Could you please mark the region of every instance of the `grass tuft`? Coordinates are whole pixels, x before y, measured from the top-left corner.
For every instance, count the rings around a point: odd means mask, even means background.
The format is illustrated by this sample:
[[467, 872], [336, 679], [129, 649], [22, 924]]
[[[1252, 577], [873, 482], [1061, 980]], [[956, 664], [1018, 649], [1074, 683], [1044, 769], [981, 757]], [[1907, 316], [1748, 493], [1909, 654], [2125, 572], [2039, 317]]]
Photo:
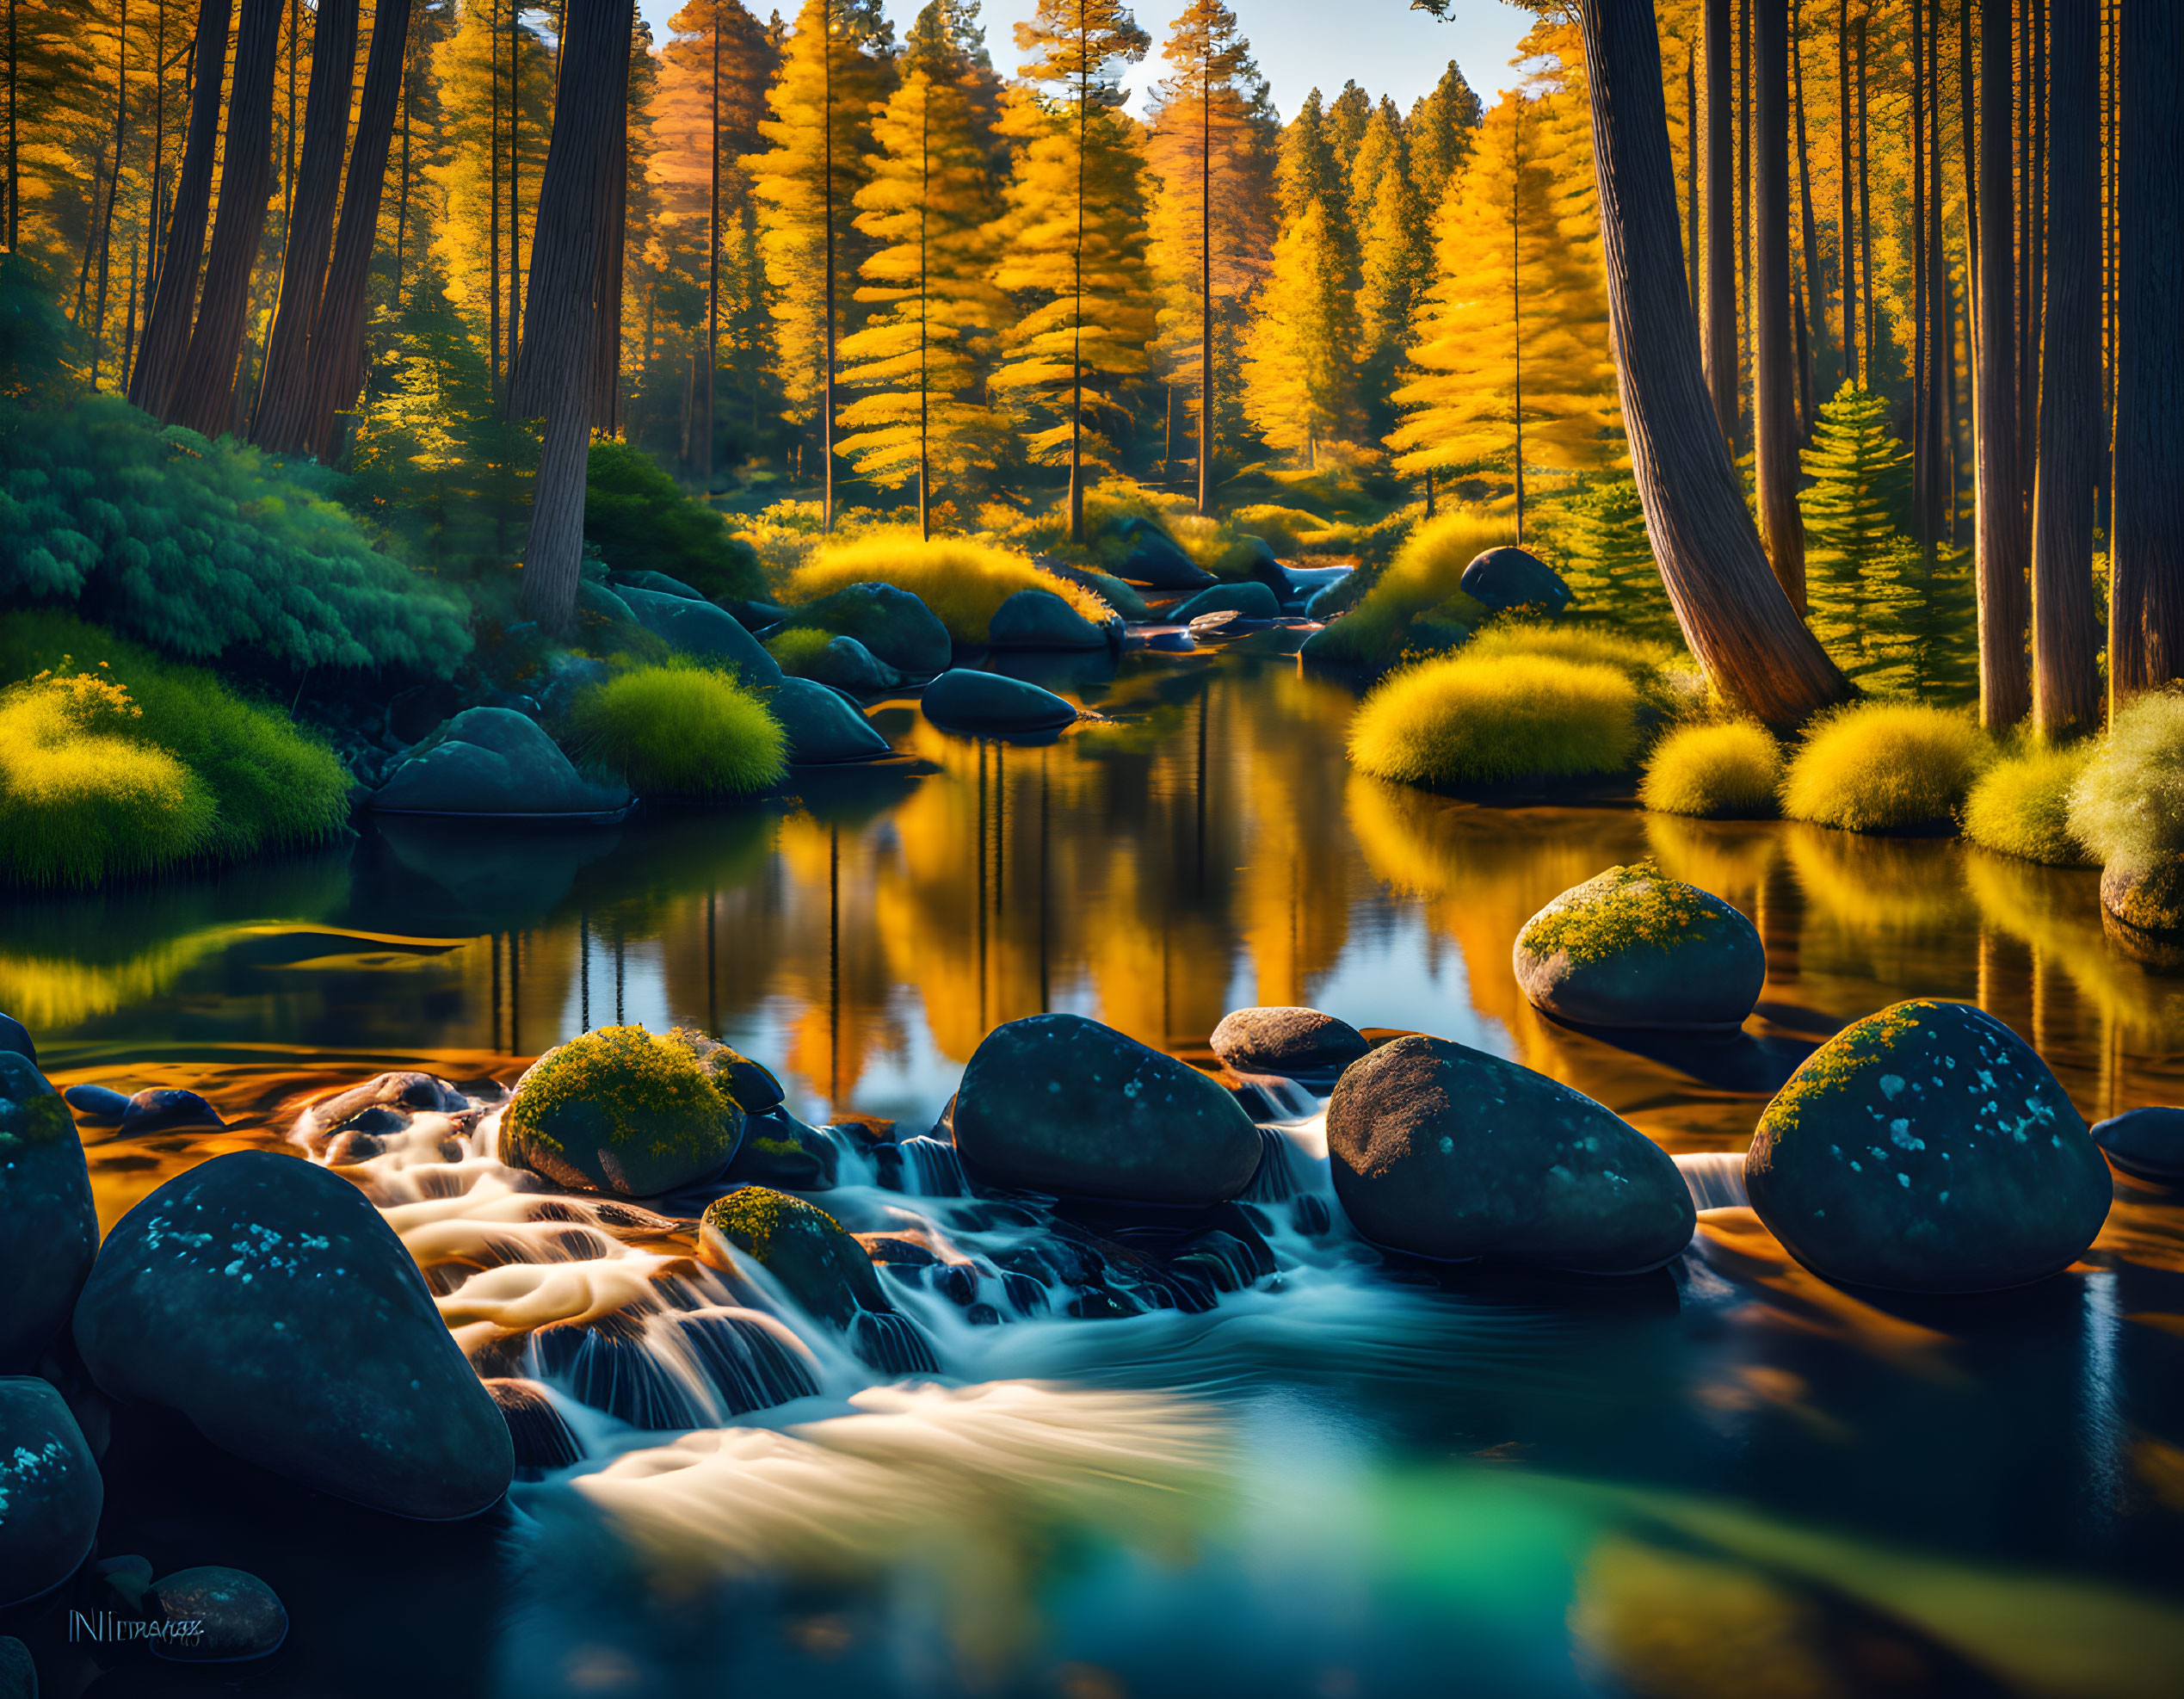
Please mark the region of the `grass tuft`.
[[811, 602], [854, 584], [886, 583], [918, 596], [959, 643], [984, 643], [991, 616], [1009, 596], [1024, 589], [1039, 589], [1060, 596], [1083, 616], [1098, 625], [1112, 612], [1095, 593], [1039, 567], [1025, 556], [992, 545], [960, 538], [936, 538], [922, 542], [913, 531], [877, 530], [848, 541], [823, 546], [790, 578], [788, 592], [793, 602]]
[[1463, 508], [1416, 526], [1357, 604], [1329, 627], [1325, 636], [1315, 643], [1315, 652], [1326, 659], [1363, 664], [1383, 664], [1398, 658], [1408, 646], [1404, 635], [1415, 620], [1424, 618], [1446, 626], [1474, 627], [1487, 617], [1488, 610], [1460, 590], [1462, 571], [1480, 552], [1515, 541], [1508, 522]]
[[2076, 837], [2103, 863], [2144, 869], [2184, 851], [2184, 695], [2167, 692], [2143, 695], [2117, 714], [2070, 795], [2067, 822]]
[[834, 639], [834, 633], [809, 627], [793, 627], [781, 630], [766, 639], [764, 646], [785, 672], [800, 677]]
[[1514, 621], [1497, 624], [1478, 633], [1466, 647], [1467, 657], [1477, 658], [1519, 654], [1542, 656], [1582, 664], [1612, 666], [1642, 685], [1651, 684], [1675, 652], [1665, 644], [1626, 634], [1601, 626]]
[[762, 701], [725, 672], [691, 666], [638, 667], [580, 695], [571, 714], [575, 750], [580, 757], [615, 773], [640, 794], [719, 798], [753, 794], [778, 782], [785, 771], [786, 737]]
[[1786, 817], [1852, 831], [1881, 832], [1929, 828], [1952, 822], [1992, 754], [1980, 729], [1964, 714], [1922, 705], [1884, 701], [1855, 705], [1815, 721], [1790, 765], [1781, 787], [1781, 806]]
[[1638, 745], [1639, 693], [1629, 677], [1610, 667], [1521, 654], [1476, 658], [1467, 654], [1421, 664], [1391, 676], [1365, 700], [1350, 726], [1350, 758], [1360, 769], [1382, 778], [1421, 784], [1486, 783], [1534, 776], [1570, 776], [1614, 772], [1627, 766]]
[[2070, 796], [2094, 752], [2091, 745], [2081, 744], [2054, 749], [2034, 749], [2002, 759], [1988, 770], [1971, 788], [1964, 808], [1964, 834], [1976, 843], [2005, 855], [2056, 866], [2084, 865], [2087, 850], [2070, 829]]
[[1639, 793], [1642, 806], [1653, 812], [1703, 818], [1756, 817], [1774, 812], [1782, 769], [1781, 751], [1773, 736], [1763, 727], [1751, 722], [1734, 721], [1684, 727], [1670, 732], [1657, 746], [1648, 762]]

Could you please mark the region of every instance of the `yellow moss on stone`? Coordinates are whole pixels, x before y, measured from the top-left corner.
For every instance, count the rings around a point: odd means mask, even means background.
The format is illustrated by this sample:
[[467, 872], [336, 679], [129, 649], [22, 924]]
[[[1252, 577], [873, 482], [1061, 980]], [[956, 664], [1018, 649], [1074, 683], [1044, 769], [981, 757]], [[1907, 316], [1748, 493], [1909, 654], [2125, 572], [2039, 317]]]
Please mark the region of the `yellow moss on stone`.
[[1899, 1003], [1852, 1024], [1827, 1041], [1801, 1065], [1762, 1112], [1752, 1150], [1761, 1169], [1769, 1165], [1774, 1142], [1784, 1134], [1796, 1131], [1803, 1107], [1847, 1085], [1878, 1054], [1895, 1046], [1923, 1022], [1921, 1017], [1943, 1006], [1933, 999], [1915, 999]]
[[664, 1157], [681, 1153], [739, 1115], [738, 1106], [705, 1062], [702, 1035], [677, 1029], [656, 1035], [641, 1025], [601, 1028], [580, 1035], [543, 1059], [525, 1078], [506, 1112], [506, 1122], [533, 1147], [567, 1159], [570, 1154], [556, 1136], [546, 1129], [558, 1111], [583, 1104], [596, 1109], [606, 1118], [604, 1145]]
[[1666, 952], [1680, 944], [1710, 938], [1719, 926], [1720, 917], [1706, 892], [1669, 878], [1650, 859], [1628, 866], [1614, 867], [1564, 894], [1527, 924], [1517, 942], [1527, 954], [1543, 960], [1562, 952], [1575, 964], [1606, 960], [1643, 947]]

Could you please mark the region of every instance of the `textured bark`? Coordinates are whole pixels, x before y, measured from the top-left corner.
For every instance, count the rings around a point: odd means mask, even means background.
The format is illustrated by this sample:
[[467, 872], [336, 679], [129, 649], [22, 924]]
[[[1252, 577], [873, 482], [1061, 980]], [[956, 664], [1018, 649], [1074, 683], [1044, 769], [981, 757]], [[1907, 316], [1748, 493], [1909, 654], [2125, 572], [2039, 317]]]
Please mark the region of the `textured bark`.
[[1978, 260], [1979, 314], [1976, 366], [1977, 407], [1977, 581], [1981, 717], [1990, 731], [2016, 725], [2030, 707], [2029, 680], [2025, 650], [2028, 618], [2027, 549], [2016, 413], [2016, 331], [2012, 162], [2012, 38], [2009, 0], [1982, 0], [1979, 178], [1982, 226]]
[[354, 406], [361, 390], [371, 263], [397, 107], [401, 96], [412, 0], [378, 0], [340, 219], [330, 267], [312, 334], [312, 380], [305, 447], [324, 457], [332, 447], [336, 415]]
[[596, 307], [595, 341], [591, 386], [591, 423], [595, 429], [610, 436], [619, 431], [623, 292], [624, 288], [628, 158], [626, 127], [615, 140], [609, 204], [603, 232], [599, 272], [595, 288]]
[[309, 90], [305, 106], [303, 148], [294, 187], [280, 290], [251, 428], [251, 440], [262, 447], [286, 451], [310, 447], [312, 351], [311, 339], [324, 287], [354, 84], [358, 15], [357, 0], [320, 0], [314, 15]]
[[199, 269], [205, 243], [213, 168], [219, 130], [222, 75], [232, 0], [201, 0], [195, 41], [190, 116], [157, 281], [147, 309], [144, 335], [130, 385], [129, 400], [164, 420], [170, 419], [174, 396], [189, 344]]
[[2047, 295], [2043, 318], [2033, 557], [2035, 726], [2044, 736], [2058, 739], [2097, 728], [2101, 710], [2097, 619], [2091, 569], [2095, 482], [2101, 424], [2100, 261], [2099, 0], [2053, 0], [2051, 70], [2052, 108], [2047, 128]]
[[1798, 163], [1805, 293], [1801, 300], [1810, 307], [1798, 317], [1801, 438], [1809, 444], [1814, 429], [1818, 403], [1817, 368], [1826, 342], [1826, 320], [1823, 303], [1816, 216], [1813, 201], [1799, 31], [1802, 0], [1798, 0], [1792, 16], [1791, 49], [1794, 88], [1796, 151]]
[[2184, 15], [2156, 0], [2132, 0], [2123, 9], [2119, 59], [2120, 73], [2115, 462], [2113, 478], [2111, 667], [2117, 698], [2184, 677]]
[[1675, 183], [1665, 120], [1657, 32], [1651, 9], [1624, 0], [1582, 0], [1578, 8], [1591, 97], [1596, 181], [1619, 392], [1633, 472], [1662, 577], [1688, 644], [1718, 687], [1769, 724], [1790, 726], [1851, 695], [1848, 684], [1801, 622], [1771, 573], [1712, 408], [1679, 259]]
[[1733, 142], [1731, 96], [1731, 0], [1704, 0], [1704, 47], [1706, 57], [1705, 192], [1706, 201], [1705, 374], [1718, 424], [1725, 442], [1736, 439], [1738, 410], [1738, 361], [1737, 297], [1734, 267]]
[[1954, 479], [1951, 450], [1953, 436], [1953, 392], [1949, 373], [1950, 284], [1946, 250], [1941, 151], [1940, 0], [1923, 0], [1929, 8], [1927, 39], [1929, 100], [1925, 168], [1928, 201], [1925, 238], [1927, 295], [1923, 321], [1925, 375], [1922, 386], [1928, 439], [1928, 520], [1932, 541], [1937, 547], [1946, 529], [1946, 516], [1952, 504]]
[[1800, 434], [1794, 400], [1798, 360], [1792, 337], [1788, 165], [1789, 93], [1786, 0], [1748, 0], [1752, 9], [1756, 133], [1754, 417], [1757, 491], [1764, 543], [1777, 580], [1792, 608], [1802, 615], [1805, 606], [1804, 533], [1798, 500], [1798, 450]]
[[170, 418], [207, 436], [217, 436], [229, 429], [249, 302], [250, 281], [257, 257], [272, 187], [272, 120], [281, 16], [281, 0], [243, 0], [229, 102], [219, 196], [197, 318], [175, 392]]
[[1846, 382], [1857, 379], [1859, 373], [1854, 229], [1854, 161], [1851, 93], [1849, 0], [1840, 0], [1838, 23], [1839, 115], [1838, 204], [1839, 279], [1842, 315], [1842, 378]]
[[573, 613], [581, 559], [593, 370], [596, 349], [596, 299], [618, 163], [626, 137], [632, 0], [569, 0], [548, 154], [539, 198], [532, 252], [531, 281], [516, 368], [509, 387], [512, 415], [546, 418], [544, 449], [535, 488], [521, 585], [525, 614], [549, 630], [564, 628]]

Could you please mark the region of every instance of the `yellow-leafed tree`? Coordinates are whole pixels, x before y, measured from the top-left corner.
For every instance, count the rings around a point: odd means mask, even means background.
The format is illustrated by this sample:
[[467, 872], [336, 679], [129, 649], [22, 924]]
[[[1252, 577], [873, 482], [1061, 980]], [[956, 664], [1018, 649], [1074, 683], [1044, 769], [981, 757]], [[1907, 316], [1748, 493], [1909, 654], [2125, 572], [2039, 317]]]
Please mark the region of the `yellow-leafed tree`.
[[1163, 54], [1172, 72], [1157, 86], [1148, 145], [1148, 159], [1157, 182], [1151, 217], [1151, 262], [1161, 294], [1156, 358], [1169, 384], [1188, 392], [1198, 449], [1199, 512], [1210, 512], [1212, 462], [1205, 420], [1210, 416], [1212, 445], [1236, 444], [1245, 429], [1236, 374], [1252, 301], [1266, 276], [1277, 222], [1273, 185], [1280, 126], [1235, 15], [1221, 0], [1194, 0], [1175, 23]]
[[840, 343], [843, 383], [867, 392], [840, 410], [838, 423], [849, 433], [836, 447], [866, 476], [889, 488], [916, 481], [921, 534], [929, 538], [933, 482], [990, 462], [1002, 426], [979, 394], [989, 344], [1003, 314], [1003, 297], [990, 278], [998, 205], [978, 114], [983, 89], [978, 68], [946, 28], [937, 1], [918, 15], [901, 63], [902, 82], [872, 127], [878, 151], [870, 182], [856, 193], [857, 229], [879, 248], [863, 263], [856, 300], [875, 309], [863, 328]]
[[1246, 411], [1268, 446], [1299, 455], [1307, 467], [1316, 466], [1323, 447], [1352, 435], [1357, 420], [1357, 349], [1360, 339], [1355, 242], [1348, 217], [1348, 181], [1331, 119], [1323, 114], [1317, 90], [1283, 132], [1278, 183], [1284, 220], [1249, 337], [1244, 379]]
[[1433, 258], [1422, 204], [1415, 188], [1404, 133], [1391, 102], [1384, 100], [1369, 121], [1352, 170], [1352, 210], [1358, 237], [1360, 287], [1356, 300], [1360, 337], [1357, 360], [1361, 404], [1372, 436], [1384, 436], [1397, 422], [1392, 395], [1400, 367], [1414, 339], [1416, 314], [1432, 279]]
[[1150, 40], [1120, 0], [1042, 0], [1033, 19], [1015, 28], [1025, 88], [1012, 91], [1000, 128], [1016, 145], [996, 284], [1020, 299], [1026, 309], [1007, 340], [1007, 362], [993, 374], [992, 385], [1050, 423], [1027, 438], [1035, 458], [1070, 467], [1070, 541], [1084, 539], [1083, 498], [1087, 466], [1107, 462], [1114, 452], [1102, 426], [1127, 417], [1118, 391], [1144, 369], [1156, 319], [1146, 256], [1144, 169], [1139, 127], [1120, 108], [1120, 67], [1142, 58]]

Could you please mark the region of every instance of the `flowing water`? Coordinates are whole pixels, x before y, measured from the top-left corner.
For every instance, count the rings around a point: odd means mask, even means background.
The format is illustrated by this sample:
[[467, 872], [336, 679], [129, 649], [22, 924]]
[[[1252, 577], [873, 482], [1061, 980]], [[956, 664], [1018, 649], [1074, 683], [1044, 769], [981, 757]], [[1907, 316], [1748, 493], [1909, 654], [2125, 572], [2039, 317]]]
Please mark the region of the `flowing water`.
[[[103, 1549], [255, 1569], [288, 1600], [292, 1643], [245, 1687], [284, 1693], [1051, 1695], [1897, 1694], [2173, 1695], [2184, 1682], [2184, 1197], [2119, 1177], [2108, 1227], [2080, 1265], [2034, 1289], [1973, 1300], [1880, 1302], [1826, 1285], [1792, 1264], [1740, 1202], [1733, 1161], [1767, 1094], [1840, 1023], [1912, 994], [1978, 1000], [2037, 1045], [2089, 1119], [2184, 1096], [2184, 982], [2133, 964], [2103, 939], [2093, 874], [2032, 868], [1943, 840], [1866, 840], [1795, 825], [1680, 822], [1624, 808], [1480, 807], [1362, 779], [1342, 758], [1351, 694], [1247, 639], [1220, 654], [1134, 654], [1044, 678], [1099, 714], [1045, 747], [947, 738], [900, 703], [875, 715], [901, 754], [879, 769], [799, 777], [793, 800], [554, 836], [392, 821], [337, 851], [95, 898], [0, 905], [0, 1005], [30, 1024], [56, 1083], [189, 1086], [220, 1107], [226, 1130], [84, 1135], [103, 1224], [185, 1166], [231, 1148], [307, 1146], [311, 1098], [385, 1068], [422, 1067], [462, 1084], [483, 1113], [420, 1118], [355, 1177], [404, 1239], [474, 1362], [546, 1384], [578, 1461], [527, 1471], [503, 1511], [453, 1529], [397, 1523], [292, 1490], [167, 1427], [116, 1425]], [[1200, 1064], [1220, 1014], [1249, 1003], [1311, 1003], [1363, 1027], [1422, 1029], [1510, 1056], [1602, 1100], [1682, 1158], [1703, 1212], [1691, 1252], [1657, 1276], [1619, 1282], [1388, 1267], [1342, 1229], [1328, 1183], [1319, 1099], [1293, 1081], [1250, 1090], [1272, 1154], [1250, 1200], [1188, 1243], [1080, 1210], [1049, 1219], [965, 1195], [951, 1149], [926, 1137], [983, 1033], [1041, 1009], [1080, 1010]], [[830, 1125], [837, 1185], [815, 1198], [873, 1247], [904, 1322], [859, 1353], [757, 1273], [698, 1262], [694, 1202], [646, 1209], [558, 1197], [494, 1159], [499, 1091], [552, 1042], [612, 1020], [701, 1026], [776, 1068], [799, 1116]], [[1546, 1022], [1516, 992], [1508, 953], [1521, 922], [1562, 888], [1644, 855], [1739, 905], [1761, 927], [1770, 967], [1761, 1010], [1735, 1041], [1614, 1043]]]

